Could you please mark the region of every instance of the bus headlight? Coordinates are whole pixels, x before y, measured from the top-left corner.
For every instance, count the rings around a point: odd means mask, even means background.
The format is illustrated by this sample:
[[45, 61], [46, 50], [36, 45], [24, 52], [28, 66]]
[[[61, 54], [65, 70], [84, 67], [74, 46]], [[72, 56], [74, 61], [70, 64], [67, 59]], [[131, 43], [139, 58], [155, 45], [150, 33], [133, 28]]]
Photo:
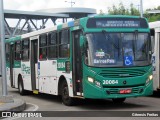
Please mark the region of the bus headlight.
[[149, 78], [149, 80], [152, 80], [153, 79], [153, 75], [150, 75]]
[[146, 81], [146, 85], [148, 85], [149, 82], [153, 79], [153, 75], [150, 75]]
[[88, 77], [88, 81], [92, 83], [94, 82], [94, 79], [90, 77]]

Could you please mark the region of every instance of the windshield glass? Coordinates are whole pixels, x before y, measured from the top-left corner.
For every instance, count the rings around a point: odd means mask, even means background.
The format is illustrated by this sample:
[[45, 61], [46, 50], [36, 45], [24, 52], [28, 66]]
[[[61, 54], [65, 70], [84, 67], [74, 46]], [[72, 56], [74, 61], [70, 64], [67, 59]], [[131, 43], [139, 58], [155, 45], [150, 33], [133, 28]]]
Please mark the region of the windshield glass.
[[112, 67], [139, 66], [149, 65], [150, 63], [149, 47], [149, 34], [147, 33], [113, 33], [102, 32], [98, 33], [90, 33], [86, 34], [87, 41], [87, 45], [86, 62], [89, 66], [104, 67]]

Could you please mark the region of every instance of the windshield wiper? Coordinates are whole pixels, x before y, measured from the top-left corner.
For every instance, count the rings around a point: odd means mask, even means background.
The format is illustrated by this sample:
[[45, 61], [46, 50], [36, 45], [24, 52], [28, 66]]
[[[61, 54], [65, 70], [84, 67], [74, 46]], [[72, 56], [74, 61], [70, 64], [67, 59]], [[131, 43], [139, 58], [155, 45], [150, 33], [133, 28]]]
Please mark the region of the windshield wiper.
[[111, 38], [109, 34], [104, 30], [102, 30], [102, 32], [105, 36], [106, 40], [108, 40], [114, 47], [115, 48], [119, 50], [120, 49], [116, 44], [111, 41], [113, 40], [110, 40]]

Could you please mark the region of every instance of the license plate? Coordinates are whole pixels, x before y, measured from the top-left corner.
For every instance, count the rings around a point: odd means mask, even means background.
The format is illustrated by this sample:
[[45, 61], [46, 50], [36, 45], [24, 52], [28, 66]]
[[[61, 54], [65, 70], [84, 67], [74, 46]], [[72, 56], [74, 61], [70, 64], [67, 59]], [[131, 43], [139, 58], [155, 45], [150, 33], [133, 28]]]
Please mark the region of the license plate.
[[130, 89], [122, 89], [118, 92], [121, 94], [128, 94], [132, 92], [132, 90]]

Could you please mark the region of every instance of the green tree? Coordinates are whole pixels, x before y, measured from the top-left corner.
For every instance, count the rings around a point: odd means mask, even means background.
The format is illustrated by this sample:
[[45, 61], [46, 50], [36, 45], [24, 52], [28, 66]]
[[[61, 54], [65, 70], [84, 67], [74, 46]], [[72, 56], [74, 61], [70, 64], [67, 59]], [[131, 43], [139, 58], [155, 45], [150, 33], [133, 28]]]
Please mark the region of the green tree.
[[139, 16], [140, 14], [139, 10], [136, 9], [133, 4], [130, 5], [130, 9], [125, 8], [125, 7], [121, 1], [118, 6], [113, 5], [113, 6], [108, 8], [108, 14], [113, 15], [135, 15]]
[[154, 14], [149, 14], [148, 11], [155, 10], [160, 10], [160, 6], [156, 7], [158, 8], [154, 8], [152, 9], [150, 8], [145, 11], [144, 16], [149, 20], [147, 21], [152, 22], [160, 20], [160, 13]]
[[[117, 6], [113, 5], [113, 6], [108, 8], [108, 14], [113, 15], [131, 15], [140, 16], [140, 11], [135, 7], [134, 7], [133, 3], [130, 4], [130, 8], [129, 9], [125, 8], [125, 7], [122, 2]], [[160, 10], [160, 6], [156, 7], [158, 8], [154, 8], [152, 9], [150, 8], [145, 11], [144, 12], [144, 17], [146, 17], [147, 18], [149, 22], [157, 21], [160, 20], [160, 13], [158, 14], [149, 14], [148, 11], [155, 10]]]
[[112, 15], [117, 15], [118, 14], [118, 10], [114, 4], [111, 9], [110, 7], [108, 10], [108, 12]]
[[134, 15], [139, 16], [140, 14], [139, 10], [137, 10], [134, 6], [132, 2], [130, 5], [130, 15]]

